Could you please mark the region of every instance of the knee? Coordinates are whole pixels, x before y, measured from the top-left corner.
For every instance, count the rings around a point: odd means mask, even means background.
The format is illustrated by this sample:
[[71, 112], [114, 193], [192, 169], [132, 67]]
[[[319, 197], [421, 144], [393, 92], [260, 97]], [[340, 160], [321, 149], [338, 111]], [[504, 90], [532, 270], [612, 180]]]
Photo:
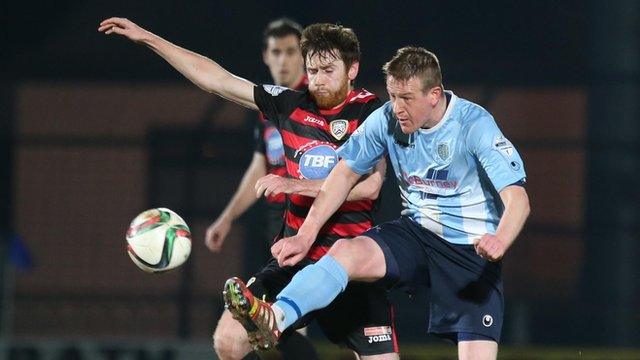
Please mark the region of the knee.
[[241, 359], [248, 353], [249, 349], [242, 346], [243, 335], [238, 334], [233, 329], [220, 324], [218, 325], [212, 337], [214, 350], [220, 359], [225, 360]]
[[343, 266], [349, 275], [349, 276], [353, 275], [353, 271], [358, 267], [358, 263], [363, 259], [359, 259], [360, 250], [358, 249], [359, 245], [354, 239], [340, 239], [335, 242], [329, 250], [327, 255], [330, 255], [339, 263]]
[[335, 258], [347, 257], [354, 250], [353, 241], [352, 239], [338, 239], [332, 246], [327, 253]]

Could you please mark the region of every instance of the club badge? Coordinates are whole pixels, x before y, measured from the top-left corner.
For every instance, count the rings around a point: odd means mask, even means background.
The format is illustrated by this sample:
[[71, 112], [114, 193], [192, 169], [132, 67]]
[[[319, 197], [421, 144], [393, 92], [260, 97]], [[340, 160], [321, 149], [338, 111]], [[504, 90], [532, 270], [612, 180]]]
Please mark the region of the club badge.
[[333, 136], [336, 140], [340, 140], [347, 134], [348, 126], [348, 121], [343, 119], [338, 119], [340, 120], [335, 120], [330, 122], [330, 131]]

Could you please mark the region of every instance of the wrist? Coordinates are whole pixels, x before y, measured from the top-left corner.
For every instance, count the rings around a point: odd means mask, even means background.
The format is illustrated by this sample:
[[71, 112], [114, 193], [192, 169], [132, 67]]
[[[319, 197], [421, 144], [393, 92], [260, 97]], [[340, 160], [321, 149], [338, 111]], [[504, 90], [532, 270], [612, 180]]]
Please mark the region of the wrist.
[[320, 228], [317, 223], [309, 218], [308, 217], [298, 231], [298, 235], [303, 237], [306, 240], [307, 244], [312, 244], [315, 240]]
[[219, 217], [218, 220], [220, 222], [224, 222], [231, 223], [235, 220], [235, 216], [234, 216], [229, 212], [224, 211]]

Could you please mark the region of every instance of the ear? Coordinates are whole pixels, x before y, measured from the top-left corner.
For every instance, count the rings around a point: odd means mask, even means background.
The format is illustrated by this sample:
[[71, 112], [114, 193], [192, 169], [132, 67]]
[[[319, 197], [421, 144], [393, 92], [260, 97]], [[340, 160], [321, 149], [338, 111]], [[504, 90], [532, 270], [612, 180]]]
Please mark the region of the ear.
[[267, 49], [263, 50], [262, 54], [262, 58], [265, 65], [269, 66], [267, 58], [267, 50], [265, 50]]
[[432, 105], [434, 106], [442, 99], [443, 91], [442, 87], [440, 86], [436, 86], [438, 87], [433, 87], [430, 91], [430, 95]]
[[350, 81], [351, 82], [356, 79], [359, 69], [359, 62], [354, 62], [350, 67], [347, 74]]

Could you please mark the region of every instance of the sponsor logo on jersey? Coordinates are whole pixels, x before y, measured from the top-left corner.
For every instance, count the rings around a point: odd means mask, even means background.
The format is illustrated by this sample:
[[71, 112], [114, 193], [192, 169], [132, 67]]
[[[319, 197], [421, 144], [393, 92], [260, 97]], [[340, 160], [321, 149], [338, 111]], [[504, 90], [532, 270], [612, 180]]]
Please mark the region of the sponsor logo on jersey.
[[338, 161], [338, 157], [335, 150], [331, 145], [320, 145], [314, 146], [306, 150], [299, 160], [299, 171], [304, 178], [312, 180], [325, 179]]
[[263, 85], [263, 87], [265, 91], [273, 96], [277, 96], [287, 89], [288, 88], [280, 86], [274, 85]]
[[364, 334], [368, 339], [368, 343], [374, 343], [390, 341], [392, 340], [392, 328], [389, 326], [380, 326], [378, 327], [372, 327], [364, 328]]
[[402, 173], [404, 179], [408, 184], [413, 185], [419, 187], [428, 187], [440, 189], [454, 189], [459, 183], [455, 180], [448, 180], [448, 175], [449, 171], [447, 169], [443, 169], [439, 170], [431, 168], [427, 172], [427, 174], [425, 178], [414, 175], [409, 176], [406, 172]]
[[325, 125], [325, 121], [321, 119], [319, 119], [308, 115], [304, 118], [304, 122], [314, 123], [320, 126], [324, 127]]
[[348, 126], [348, 121], [343, 119], [337, 119], [339, 120], [334, 120], [330, 122], [330, 131], [333, 136], [338, 140], [340, 140], [347, 134]]
[[283, 141], [281, 136], [278, 130], [274, 127], [270, 127], [265, 130], [264, 134], [266, 151], [267, 161], [272, 165], [282, 165], [285, 163], [284, 158], [285, 157]]

